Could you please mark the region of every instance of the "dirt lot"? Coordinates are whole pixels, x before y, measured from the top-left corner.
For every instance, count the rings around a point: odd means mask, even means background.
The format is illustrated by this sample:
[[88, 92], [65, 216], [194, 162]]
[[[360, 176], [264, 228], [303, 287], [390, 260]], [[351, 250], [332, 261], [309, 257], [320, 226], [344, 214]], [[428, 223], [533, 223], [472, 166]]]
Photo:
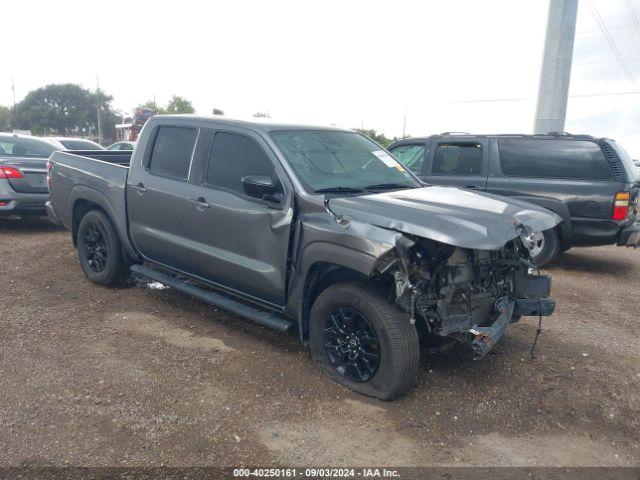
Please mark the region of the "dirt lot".
[[306, 348], [300, 346], [295, 335], [278, 334], [223, 313], [173, 291], [146, 287], [104, 289], [88, 283], [80, 269], [68, 234], [39, 221], [0, 222], [2, 300], [0, 304], [0, 465], [246, 465], [393, 466], [416, 465], [638, 465], [640, 461], [640, 307], [639, 303], [640, 251], [611, 247], [570, 250], [547, 270], [553, 276], [557, 313], [545, 321], [535, 360], [528, 358], [536, 327], [533, 318], [514, 325], [491, 355], [479, 362], [471, 361], [464, 350], [425, 358], [416, 386], [396, 402], [385, 403], [358, 396], [325, 379], [313, 366]]

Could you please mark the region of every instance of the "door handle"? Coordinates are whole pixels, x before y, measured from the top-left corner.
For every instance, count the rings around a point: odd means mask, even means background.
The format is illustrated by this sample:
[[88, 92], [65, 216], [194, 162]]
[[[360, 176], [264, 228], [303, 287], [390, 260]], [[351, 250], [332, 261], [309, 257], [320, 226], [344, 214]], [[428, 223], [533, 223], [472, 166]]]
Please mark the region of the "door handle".
[[135, 185], [131, 185], [131, 188], [137, 191], [137, 193], [141, 195], [147, 191], [147, 190], [142, 183], [139, 183]]
[[201, 197], [200, 197], [196, 199], [189, 199], [188, 201], [194, 205], [195, 205], [198, 210], [201, 211], [204, 209], [208, 209], [211, 205], [207, 203], [205, 199]]
[[465, 188], [475, 190], [479, 190], [479, 187], [476, 185], [466, 185]]

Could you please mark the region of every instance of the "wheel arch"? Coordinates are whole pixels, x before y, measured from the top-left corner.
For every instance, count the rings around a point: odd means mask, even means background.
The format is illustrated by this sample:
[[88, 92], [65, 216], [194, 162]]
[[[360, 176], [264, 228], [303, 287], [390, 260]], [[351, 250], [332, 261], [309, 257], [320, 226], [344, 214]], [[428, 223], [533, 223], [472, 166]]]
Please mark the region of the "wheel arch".
[[316, 300], [321, 293], [331, 286], [341, 282], [357, 281], [374, 282], [382, 284], [390, 283], [390, 279], [386, 279], [382, 277], [372, 277], [370, 274], [351, 267], [337, 264], [330, 261], [323, 260], [313, 263], [308, 270], [304, 280], [299, 316], [299, 332], [301, 341], [306, 345], [309, 341], [309, 322], [311, 310]]
[[129, 241], [126, 223], [126, 215], [124, 211], [119, 215], [116, 212], [111, 203], [105, 195], [94, 189], [84, 186], [78, 186], [71, 191], [69, 202], [71, 206], [71, 233], [74, 246], [77, 246], [77, 237], [78, 227], [83, 216], [91, 210], [96, 210], [101, 211], [109, 218], [115, 229], [123, 248], [123, 252], [126, 259], [137, 259], [138, 255]]
[[74, 246], [77, 246], [77, 240], [79, 226], [82, 219], [88, 212], [95, 210], [102, 212], [109, 217], [109, 215], [101, 205], [86, 199], [77, 199], [73, 204], [72, 208], [71, 229], [72, 238]]

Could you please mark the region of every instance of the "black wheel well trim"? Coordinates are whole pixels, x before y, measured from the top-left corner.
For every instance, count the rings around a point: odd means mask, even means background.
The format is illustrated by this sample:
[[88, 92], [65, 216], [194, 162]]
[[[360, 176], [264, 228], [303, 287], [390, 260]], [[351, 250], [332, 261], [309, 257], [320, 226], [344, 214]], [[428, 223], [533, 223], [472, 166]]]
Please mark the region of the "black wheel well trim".
[[331, 286], [339, 282], [359, 280], [362, 281], [373, 281], [373, 278], [361, 272], [348, 267], [325, 261], [319, 261], [311, 265], [304, 280], [303, 294], [299, 321], [300, 337], [301, 341], [305, 345], [309, 343], [309, 325], [311, 309], [315, 301], [321, 293]]
[[73, 245], [77, 247], [77, 236], [80, 223], [83, 217], [88, 213], [95, 210], [102, 212], [109, 217], [108, 214], [102, 206], [92, 201], [80, 198], [75, 201], [72, 208], [72, 227], [71, 231], [72, 235]]

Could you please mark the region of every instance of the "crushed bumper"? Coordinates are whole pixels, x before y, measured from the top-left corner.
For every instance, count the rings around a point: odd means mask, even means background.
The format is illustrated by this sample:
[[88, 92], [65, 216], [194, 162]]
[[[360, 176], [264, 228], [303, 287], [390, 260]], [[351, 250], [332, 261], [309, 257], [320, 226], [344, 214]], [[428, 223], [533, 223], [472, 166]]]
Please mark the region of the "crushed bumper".
[[549, 316], [555, 311], [555, 302], [551, 299], [547, 298], [533, 299], [514, 299], [503, 298], [497, 302], [496, 306], [498, 310], [499, 314], [492, 325], [484, 327], [476, 327], [469, 330], [475, 337], [471, 343], [474, 361], [483, 358], [497, 343], [503, 335], [507, 327], [511, 322], [513, 317], [517, 315], [526, 316]]
[[618, 236], [617, 245], [620, 246], [634, 247], [635, 248], [640, 246], [640, 223], [637, 222], [622, 230]]

